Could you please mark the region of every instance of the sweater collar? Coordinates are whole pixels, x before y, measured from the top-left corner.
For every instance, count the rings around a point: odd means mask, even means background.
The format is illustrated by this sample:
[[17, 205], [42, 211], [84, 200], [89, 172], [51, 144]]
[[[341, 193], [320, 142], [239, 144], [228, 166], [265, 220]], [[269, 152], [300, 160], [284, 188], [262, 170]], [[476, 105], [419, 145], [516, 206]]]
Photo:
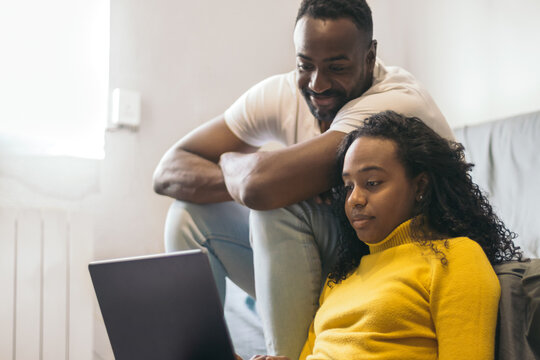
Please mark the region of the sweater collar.
[[411, 234], [411, 225], [412, 219], [409, 219], [401, 224], [392, 231], [386, 238], [379, 242], [375, 244], [368, 244], [370, 250], [370, 254], [377, 253], [393, 247], [398, 246], [403, 244], [412, 243], [413, 241]]

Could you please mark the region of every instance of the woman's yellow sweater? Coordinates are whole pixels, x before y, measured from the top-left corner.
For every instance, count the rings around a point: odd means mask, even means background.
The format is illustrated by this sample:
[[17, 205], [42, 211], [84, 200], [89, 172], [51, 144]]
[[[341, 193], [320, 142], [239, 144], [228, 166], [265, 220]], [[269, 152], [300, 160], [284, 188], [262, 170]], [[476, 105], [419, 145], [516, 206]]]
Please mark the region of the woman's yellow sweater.
[[500, 287], [497, 277], [481, 247], [469, 238], [453, 238], [447, 240], [448, 248], [444, 246], [444, 240], [434, 241], [435, 246], [444, 253], [447, 262], [444, 266], [440, 258], [429, 248], [411, 240], [410, 220], [397, 227], [383, 242], [370, 246], [370, 254], [363, 257], [357, 270], [341, 283], [332, 286], [326, 285], [320, 297], [320, 307], [310, 327], [308, 339], [299, 359], [317, 360], [324, 359], [341, 360], [352, 359], [373, 360], [410, 359], [418, 360], [429, 359], [468, 359], [481, 360], [494, 358], [494, 343]]

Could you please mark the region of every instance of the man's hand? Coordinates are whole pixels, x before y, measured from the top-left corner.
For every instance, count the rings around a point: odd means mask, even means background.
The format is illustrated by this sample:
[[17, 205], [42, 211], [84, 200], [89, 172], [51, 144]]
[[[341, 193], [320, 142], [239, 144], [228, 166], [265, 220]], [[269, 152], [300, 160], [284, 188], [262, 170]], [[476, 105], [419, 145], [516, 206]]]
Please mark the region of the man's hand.
[[243, 205], [246, 205], [246, 200], [249, 204], [250, 200], [249, 187], [247, 186], [250, 182], [250, 176], [261, 154], [257, 153], [247, 154], [235, 152], [228, 152], [221, 155], [219, 163], [227, 190], [233, 200]]
[[329, 190], [318, 195], [314, 197], [314, 201], [318, 204], [322, 204], [331, 205], [332, 203], [332, 198], [333, 196], [331, 188], [330, 190]]

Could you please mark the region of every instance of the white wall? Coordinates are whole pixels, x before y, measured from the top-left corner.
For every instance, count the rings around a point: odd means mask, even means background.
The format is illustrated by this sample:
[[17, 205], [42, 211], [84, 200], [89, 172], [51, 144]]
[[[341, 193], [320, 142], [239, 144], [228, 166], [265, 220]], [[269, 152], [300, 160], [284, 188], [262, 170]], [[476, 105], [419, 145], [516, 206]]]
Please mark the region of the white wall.
[[375, 36], [379, 41], [379, 54], [387, 64], [399, 64], [417, 76], [429, 90], [447, 118], [452, 127], [475, 123], [540, 109], [540, 0], [467, 0], [445, 1], [421, 0], [370, 0], [374, 18]]

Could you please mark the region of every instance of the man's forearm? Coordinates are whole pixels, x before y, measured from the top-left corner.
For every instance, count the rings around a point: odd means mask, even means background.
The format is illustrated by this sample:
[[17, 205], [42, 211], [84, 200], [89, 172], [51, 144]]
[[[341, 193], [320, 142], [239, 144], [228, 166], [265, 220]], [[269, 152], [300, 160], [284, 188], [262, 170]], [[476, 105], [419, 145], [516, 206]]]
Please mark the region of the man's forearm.
[[167, 153], [158, 166], [154, 174], [154, 190], [159, 194], [171, 197], [179, 200], [202, 204], [207, 203], [214, 203], [232, 200], [225, 185], [223, 175], [219, 165], [194, 154], [179, 149]]

